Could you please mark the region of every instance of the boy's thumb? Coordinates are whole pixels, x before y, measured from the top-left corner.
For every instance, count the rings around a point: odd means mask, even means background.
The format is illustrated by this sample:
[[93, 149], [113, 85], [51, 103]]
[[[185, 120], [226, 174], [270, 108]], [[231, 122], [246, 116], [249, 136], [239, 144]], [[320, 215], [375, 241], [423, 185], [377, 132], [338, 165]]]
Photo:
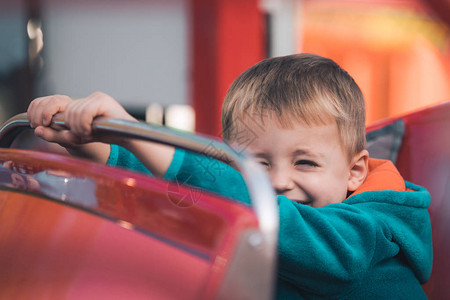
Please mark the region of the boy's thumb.
[[60, 144], [64, 144], [68, 145], [72, 144], [76, 144], [80, 142], [76, 137], [67, 130], [63, 130], [61, 131], [57, 130], [53, 130], [52, 128], [42, 126], [38, 126], [35, 130], [35, 135], [40, 138], [48, 142], [52, 142]]
[[35, 128], [34, 132], [37, 137], [43, 138], [44, 134], [44, 128], [41, 126], [39, 126]]

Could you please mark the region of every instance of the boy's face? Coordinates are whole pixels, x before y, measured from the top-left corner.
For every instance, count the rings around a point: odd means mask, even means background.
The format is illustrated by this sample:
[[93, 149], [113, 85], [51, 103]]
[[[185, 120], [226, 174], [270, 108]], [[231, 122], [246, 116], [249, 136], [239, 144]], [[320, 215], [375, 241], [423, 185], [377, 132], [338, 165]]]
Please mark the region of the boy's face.
[[266, 167], [272, 184], [277, 194], [285, 196], [293, 201], [315, 207], [322, 207], [328, 204], [342, 202], [346, 198], [349, 185], [351, 167], [346, 154], [341, 146], [337, 126], [334, 122], [327, 125], [308, 125], [302, 122], [295, 122], [290, 128], [283, 128], [275, 116], [268, 115], [262, 119], [258, 117], [253, 118], [247, 117], [241, 121], [246, 125], [239, 126], [244, 128], [239, 128], [239, 136], [231, 144], [241, 144], [237, 147], [244, 148], [253, 154], [262, 165]]

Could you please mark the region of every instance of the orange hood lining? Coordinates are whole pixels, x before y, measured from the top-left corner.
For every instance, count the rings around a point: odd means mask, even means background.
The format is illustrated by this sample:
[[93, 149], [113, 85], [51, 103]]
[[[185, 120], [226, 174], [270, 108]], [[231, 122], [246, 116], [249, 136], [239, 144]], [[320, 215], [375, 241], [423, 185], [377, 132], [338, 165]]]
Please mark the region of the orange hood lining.
[[362, 185], [355, 190], [350, 196], [350, 197], [357, 194], [368, 191], [381, 191], [385, 190], [402, 191], [406, 191], [405, 183], [403, 178], [398, 171], [392, 162], [388, 160], [369, 158], [369, 171], [367, 176], [365, 180]]

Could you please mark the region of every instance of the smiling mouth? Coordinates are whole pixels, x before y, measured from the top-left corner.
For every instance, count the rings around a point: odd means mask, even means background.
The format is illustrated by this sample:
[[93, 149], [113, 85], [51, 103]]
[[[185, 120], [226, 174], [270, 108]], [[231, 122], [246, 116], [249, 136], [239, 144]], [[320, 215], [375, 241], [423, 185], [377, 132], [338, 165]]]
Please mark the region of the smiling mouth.
[[311, 206], [313, 201], [311, 200], [298, 200], [294, 199], [292, 200], [300, 204], [307, 205]]

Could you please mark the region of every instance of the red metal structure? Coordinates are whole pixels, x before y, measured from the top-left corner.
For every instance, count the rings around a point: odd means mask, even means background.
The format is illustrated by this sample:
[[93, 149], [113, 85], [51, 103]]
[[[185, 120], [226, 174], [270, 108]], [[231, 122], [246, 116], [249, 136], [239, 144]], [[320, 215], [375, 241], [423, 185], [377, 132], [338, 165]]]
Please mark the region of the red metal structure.
[[191, 87], [191, 97], [196, 113], [196, 131], [214, 136], [221, 136], [221, 106], [226, 93], [233, 80], [242, 72], [265, 57], [264, 15], [260, 9], [258, 0], [229, 1], [225, 0], [191, 0], [191, 38], [192, 44], [191, 65], [193, 72], [193, 81]]

